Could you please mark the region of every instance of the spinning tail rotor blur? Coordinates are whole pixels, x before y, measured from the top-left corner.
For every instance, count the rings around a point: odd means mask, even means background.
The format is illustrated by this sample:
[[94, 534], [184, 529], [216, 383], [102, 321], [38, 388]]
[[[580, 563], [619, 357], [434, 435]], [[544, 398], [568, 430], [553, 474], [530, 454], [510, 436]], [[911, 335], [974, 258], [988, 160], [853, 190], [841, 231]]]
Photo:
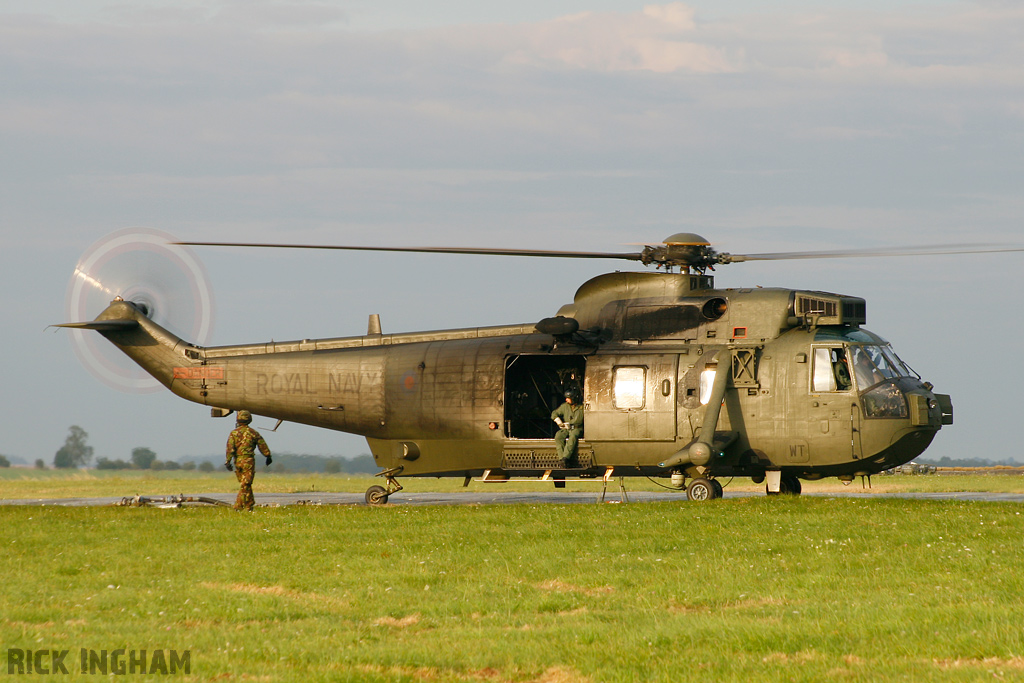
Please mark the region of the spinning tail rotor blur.
[[[89, 322], [118, 297], [136, 304], [156, 323], [200, 345], [208, 341], [212, 332], [213, 300], [207, 275], [201, 263], [187, 247], [174, 244], [175, 237], [165, 232], [144, 228], [129, 228], [106, 235], [88, 248], [77, 264], [68, 285], [65, 301], [66, 320]], [[87, 330], [71, 329], [70, 333], [76, 354], [84, 366], [96, 377], [112, 388], [131, 393], [151, 393], [163, 388], [158, 382], [99, 335]]]

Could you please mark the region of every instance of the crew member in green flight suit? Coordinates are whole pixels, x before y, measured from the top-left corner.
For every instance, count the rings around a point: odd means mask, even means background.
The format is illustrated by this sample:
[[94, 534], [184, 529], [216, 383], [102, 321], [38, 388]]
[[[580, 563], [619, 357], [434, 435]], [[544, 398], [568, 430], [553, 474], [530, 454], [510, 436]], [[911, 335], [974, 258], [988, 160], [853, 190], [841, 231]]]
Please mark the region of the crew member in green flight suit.
[[271, 465], [272, 459], [270, 450], [262, 436], [248, 425], [253, 421], [249, 410], [240, 410], [237, 416], [236, 427], [231, 433], [227, 442], [225, 468], [229, 471], [234, 471], [241, 486], [233, 509], [252, 511], [255, 503], [252, 487], [255, 470], [255, 451], [257, 447], [265, 457], [267, 466]]
[[552, 412], [551, 419], [560, 427], [555, 437], [557, 454], [566, 468], [574, 468], [579, 466], [577, 454], [578, 448], [578, 442], [582, 434], [584, 421], [584, 410], [580, 400], [579, 393], [574, 389], [565, 390], [565, 402]]

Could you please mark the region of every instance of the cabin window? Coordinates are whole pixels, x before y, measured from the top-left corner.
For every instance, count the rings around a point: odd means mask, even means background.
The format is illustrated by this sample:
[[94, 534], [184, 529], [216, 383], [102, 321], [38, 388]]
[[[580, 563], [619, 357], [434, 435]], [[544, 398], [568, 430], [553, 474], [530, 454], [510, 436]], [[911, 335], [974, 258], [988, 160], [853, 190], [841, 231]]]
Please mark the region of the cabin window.
[[613, 390], [613, 401], [615, 408], [627, 410], [634, 409], [640, 409], [644, 407], [646, 381], [646, 367], [616, 367], [614, 371]]
[[832, 348], [814, 348], [813, 358], [812, 392], [822, 392], [849, 391], [852, 387], [851, 375], [845, 349], [840, 347]]
[[702, 370], [700, 376], [699, 399], [701, 405], [707, 405], [710, 400], [712, 389], [716, 375], [717, 370], [717, 366], [710, 366]]

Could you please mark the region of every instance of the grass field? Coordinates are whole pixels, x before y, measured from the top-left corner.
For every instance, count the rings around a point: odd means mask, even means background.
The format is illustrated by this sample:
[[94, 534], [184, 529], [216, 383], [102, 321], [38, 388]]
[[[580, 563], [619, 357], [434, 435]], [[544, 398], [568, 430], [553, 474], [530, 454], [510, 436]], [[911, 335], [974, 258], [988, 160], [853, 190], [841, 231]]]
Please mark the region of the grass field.
[[[3, 648], [69, 649], [69, 673], [55, 680], [97, 680], [78, 671], [78, 649], [189, 650], [191, 672], [174, 680], [533, 681], [548, 683], [619, 681], [1024, 680], [1024, 507], [1017, 504], [878, 499], [747, 497], [701, 504], [445, 506], [263, 508], [249, 514], [223, 509], [0, 507], [5, 546], [0, 613]], [[362, 491], [369, 479], [313, 477], [309, 483], [348, 481]], [[300, 475], [289, 475], [281, 484], [298, 485]]]

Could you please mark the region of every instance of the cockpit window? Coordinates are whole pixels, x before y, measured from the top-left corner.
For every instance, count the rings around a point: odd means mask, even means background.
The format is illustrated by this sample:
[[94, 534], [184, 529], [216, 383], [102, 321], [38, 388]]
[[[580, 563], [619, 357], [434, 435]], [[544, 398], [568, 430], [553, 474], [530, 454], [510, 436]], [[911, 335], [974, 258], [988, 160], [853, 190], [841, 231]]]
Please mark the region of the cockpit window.
[[871, 387], [887, 379], [913, 376], [912, 372], [898, 358], [888, 346], [865, 345], [861, 346], [851, 346], [849, 350], [852, 363], [859, 388], [863, 390]]
[[907, 403], [903, 393], [893, 381], [885, 381], [863, 394], [864, 415], [869, 418], [906, 418], [908, 414]]
[[839, 347], [831, 347], [829, 348], [815, 348], [813, 360], [812, 391], [817, 392], [849, 391], [852, 387], [851, 376], [845, 348]]
[[825, 327], [817, 329], [814, 340], [819, 343], [840, 342], [878, 344], [884, 345], [888, 343], [886, 340], [875, 334], [864, 329], [852, 329], [842, 328]]
[[897, 356], [890, 346], [883, 346], [882, 349], [883, 354], [889, 359], [890, 365], [898, 371], [898, 376], [905, 377], [920, 377], [916, 373]]
[[873, 344], [821, 347], [813, 347], [812, 392], [838, 392], [853, 390], [855, 378], [857, 390], [862, 392], [868, 390], [882, 382], [903, 377], [917, 377], [915, 373], [899, 359], [888, 345]]
[[878, 355], [873, 358], [876, 364], [882, 369], [883, 373], [893, 377], [900, 377], [909, 375], [908, 371], [888, 347], [866, 347], [869, 353], [877, 349]]

